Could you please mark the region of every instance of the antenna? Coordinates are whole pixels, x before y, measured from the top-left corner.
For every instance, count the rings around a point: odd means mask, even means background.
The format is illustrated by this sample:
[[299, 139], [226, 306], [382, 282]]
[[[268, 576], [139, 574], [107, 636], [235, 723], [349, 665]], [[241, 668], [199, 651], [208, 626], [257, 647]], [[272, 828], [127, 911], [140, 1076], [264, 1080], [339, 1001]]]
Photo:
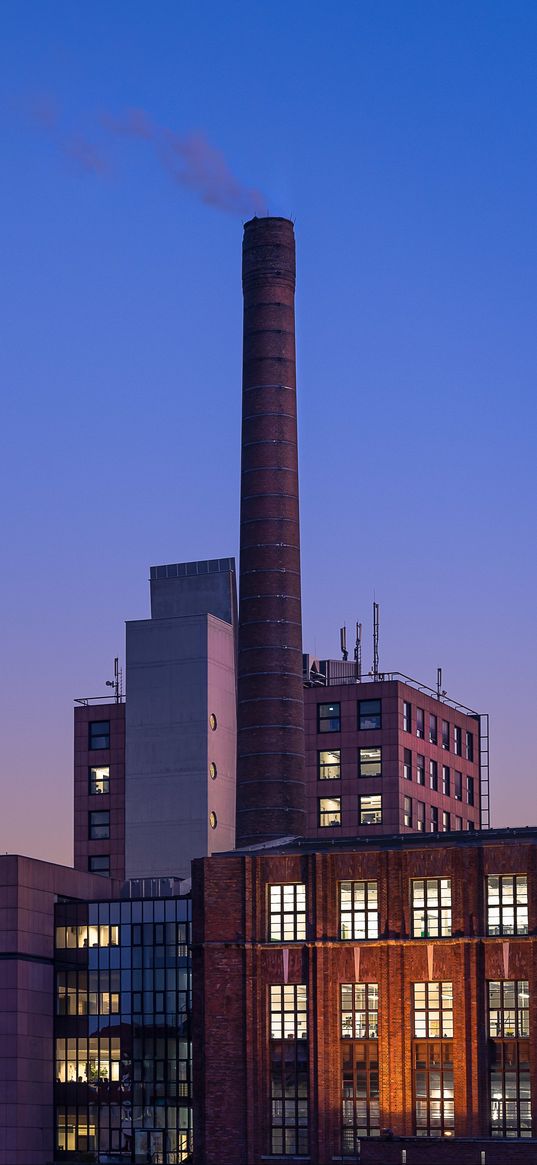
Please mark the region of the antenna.
[[345, 663], [348, 659], [348, 653], [346, 639], [346, 626], [342, 626], [340, 629], [340, 647], [342, 654], [342, 658]]
[[115, 656], [114, 663], [114, 679], [112, 680], [106, 681], [106, 686], [114, 688], [114, 697], [116, 703], [120, 703], [122, 698], [122, 669], [119, 668], [119, 658]]
[[354, 653], [354, 657], [356, 665], [356, 679], [361, 682], [362, 674], [362, 624], [358, 622], [356, 624], [356, 636]]
[[378, 680], [379, 670], [379, 604], [375, 602], [373, 604], [373, 676], [374, 680]]
[[437, 671], [437, 698], [440, 700], [442, 692], [442, 668], [438, 666]]

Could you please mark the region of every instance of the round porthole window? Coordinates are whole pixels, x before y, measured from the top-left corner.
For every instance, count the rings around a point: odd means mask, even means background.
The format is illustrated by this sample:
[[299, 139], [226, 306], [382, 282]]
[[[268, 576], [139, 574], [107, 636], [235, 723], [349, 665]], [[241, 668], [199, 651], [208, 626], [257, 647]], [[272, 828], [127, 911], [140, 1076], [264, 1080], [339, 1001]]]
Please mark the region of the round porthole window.
[[217, 817], [215, 812], [211, 811], [209, 818], [210, 825], [212, 829], [216, 829], [217, 825]]
[[217, 719], [215, 714], [211, 712], [209, 719], [209, 724], [212, 731], [215, 731], [217, 727]]
[[217, 775], [217, 767], [215, 763], [216, 762], [211, 762], [209, 767], [209, 771], [211, 779], [216, 779]]

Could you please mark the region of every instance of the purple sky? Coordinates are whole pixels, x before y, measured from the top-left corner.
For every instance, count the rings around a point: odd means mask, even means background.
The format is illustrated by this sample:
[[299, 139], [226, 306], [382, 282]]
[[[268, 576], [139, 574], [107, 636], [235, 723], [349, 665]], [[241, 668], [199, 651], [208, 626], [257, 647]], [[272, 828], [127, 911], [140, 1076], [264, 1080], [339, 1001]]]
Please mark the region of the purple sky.
[[18, 2], [3, 10], [0, 82], [4, 182], [0, 193], [2, 241], [2, 611], [3, 809], [0, 819], [0, 849], [71, 861], [72, 700], [104, 693], [116, 653], [123, 657], [124, 620], [147, 616], [149, 565], [237, 553], [241, 346], [240, 225], [253, 207], [295, 216], [298, 250], [297, 305], [305, 648], [321, 656], [337, 653], [339, 624], [366, 623], [365, 662], [370, 667], [372, 598], [381, 603], [381, 668], [405, 672], [433, 685], [440, 665], [449, 695], [491, 715], [493, 824], [535, 824], [535, 761], [531, 745], [535, 700], [535, 489], [537, 8], [533, 2], [379, 2], [231, 4], [188, 2]]

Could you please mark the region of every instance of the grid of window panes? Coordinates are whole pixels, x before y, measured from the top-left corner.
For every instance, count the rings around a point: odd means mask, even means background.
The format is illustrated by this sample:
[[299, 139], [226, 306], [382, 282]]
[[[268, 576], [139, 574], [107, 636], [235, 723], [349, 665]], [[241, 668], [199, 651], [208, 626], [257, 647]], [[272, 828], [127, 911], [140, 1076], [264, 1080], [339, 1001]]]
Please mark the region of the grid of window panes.
[[358, 756], [359, 760], [358, 771], [360, 777], [378, 777], [382, 776], [382, 756], [380, 747], [361, 747], [358, 751]]
[[304, 984], [289, 985], [274, 985], [270, 987], [271, 1126], [270, 1150], [273, 1154], [294, 1156], [308, 1154], [308, 1052], [307, 1029], [307, 990]]
[[78, 1153], [100, 1154], [100, 1158], [140, 1164], [152, 1159], [164, 1165], [178, 1165], [192, 1154], [190, 913], [189, 899], [172, 898], [91, 903], [60, 902], [56, 907], [56, 1017], [55, 1024], [56, 1078], [56, 1160], [75, 1159]]
[[532, 1137], [531, 1110], [530, 1057], [530, 1043], [528, 1039], [515, 1040], [490, 1040], [489, 1047], [490, 1106], [490, 1129], [492, 1137]]
[[504, 981], [489, 981], [488, 987], [489, 1003], [489, 1037], [494, 1038], [525, 1038], [529, 1036], [529, 986], [528, 981], [518, 980], [506, 980]]
[[453, 989], [451, 981], [437, 982], [416, 982], [413, 986], [413, 1062], [416, 1135], [433, 1137], [454, 1134], [454, 1094], [452, 1041], [453, 1033]]
[[336, 732], [340, 732], [341, 722], [340, 702], [334, 703], [320, 703], [317, 710], [318, 716], [318, 723], [317, 727], [319, 733]]
[[372, 939], [378, 938], [379, 929], [378, 900], [378, 889], [376, 881], [357, 880], [359, 881], [344, 881], [340, 883], [340, 938], [349, 940]]
[[526, 875], [489, 875], [486, 880], [487, 896], [487, 931], [489, 935], [503, 935], [528, 934], [528, 892]]
[[320, 828], [328, 827], [341, 826], [341, 797], [331, 798], [325, 798], [318, 799], [318, 824]]
[[454, 1136], [454, 1083], [452, 1043], [444, 1040], [414, 1041], [413, 1050], [415, 1116], [415, 1131], [417, 1136], [424, 1137]]
[[342, 1087], [342, 1150], [345, 1155], [359, 1151], [359, 1137], [380, 1135], [378, 1037], [378, 985], [371, 983], [341, 984]]
[[341, 754], [340, 750], [322, 750], [318, 752], [318, 778], [322, 780], [333, 779], [339, 779], [341, 776]]
[[451, 935], [452, 918], [451, 907], [451, 879], [438, 879], [414, 879], [411, 884], [412, 904], [412, 936], [420, 938], [447, 937]]
[[306, 889], [305, 884], [295, 883], [269, 885], [269, 937], [271, 941], [303, 941], [306, 937]]
[[417, 982], [413, 984], [414, 1024], [414, 1038], [421, 1039], [453, 1038], [453, 990], [451, 981], [440, 982]]

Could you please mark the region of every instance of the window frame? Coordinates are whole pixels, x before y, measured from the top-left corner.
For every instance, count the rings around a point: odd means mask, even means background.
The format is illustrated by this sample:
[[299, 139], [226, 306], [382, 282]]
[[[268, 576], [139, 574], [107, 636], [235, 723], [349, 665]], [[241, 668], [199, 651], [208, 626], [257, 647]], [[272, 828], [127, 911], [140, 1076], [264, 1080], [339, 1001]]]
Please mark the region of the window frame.
[[[411, 935], [413, 939], [438, 940], [452, 937], [452, 879], [443, 877], [425, 877], [410, 879], [410, 901]], [[423, 902], [420, 906], [420, 895]], [[424, 887], [421, 895], [420, 887]], [[421, 916], [423, 920], [421, 924], [419, 920]]]

